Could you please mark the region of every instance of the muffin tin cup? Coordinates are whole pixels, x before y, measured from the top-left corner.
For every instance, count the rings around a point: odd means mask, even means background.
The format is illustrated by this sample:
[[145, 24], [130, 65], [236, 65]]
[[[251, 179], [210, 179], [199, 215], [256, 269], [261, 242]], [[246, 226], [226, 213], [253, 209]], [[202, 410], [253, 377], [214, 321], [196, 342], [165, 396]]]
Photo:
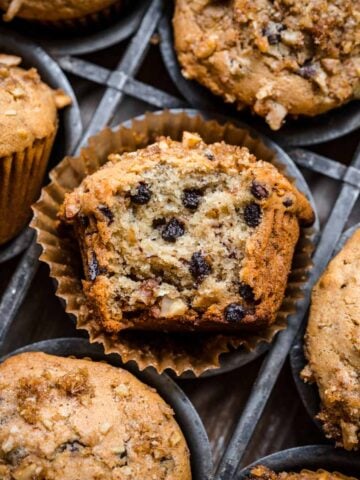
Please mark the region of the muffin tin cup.
[[259, 131], [270, 137], [283, 146], [309, 146], [338, 138], [351, 132], [360, 127], [360, 100], [356, 100], [322, 115], [315, 117], [304, 117], [297, 119], [288, 119], [286, 124], [278, 131], [272, 131], [261, 117], [251, 114], [249, 110], [239, 111], [233, 106], [224, 102], [221, 97], [216, 96], [196, 81], [186, 79], [183, 75], [174, 46], [172, 23], [173, 9], [173, 2], [169, 1], [166, 7], [165, 13], [159, 25], [159, 31], [161, 39], [160, 48], [163, 59], [168, 72], [175, 85], [189, 103], [195, 108], [219, 112], [244, 121], [253, 126]]
[[345, 475], [360, 478], [360, 457], [353, 455], [348, 452], [325, 445], [311, 445], [307, 446], [293, 448], [281, 451], [262, 458], [243, 469], [239, 473], [233, 477], [233, 480], [244, 480], [248, 478], [252, 468], [259, 465], [264, 466], [278, 473], [283, 471], [292, 472], [299, 472], [304, 469], [315, 471], [320, 469], [332, 472], [335, 471]]
[[14, 355], [26, 352], [43, 352], [54, 355], [65, 357], [72, 356], [78, 358], [90, 358], [95, 361], [104, 361], [116, 367], [124, 368], [136, 377], [142, 382], [154, 388], [163, 399], [171, 406], [175, 413], [175, 418], [181, 429], [187, 442], [190, 452], [190, 456], [192, 475], [193, 480], [210, 480], [212, 469], [212, 460], [210, 447], [207, 435], [201, 420], [191, 402], [177, 384], [170, 379], [166, 374], [158, 375], [152, 368], [145, 371], [139, 371], [134, 363], [123, 365], [118, 356], [112, 355], [106, 356], [98, 345], [91, 345], [86, 340], [78, 338], [61, 338], [38, 342], [16, 350], [0, 360], [1, 363], [7, 358]]
[[[149, 0], [120, 0], [104, 10], [82, 18], [73, 20], [53, 22], [33, 22], [29, 20], [15, 19], [10, 24], [11, 28], [21, 31], [24, 34], [35, 40], [54, 55], [78, 55], [85, 54], [101, 50], [112, 46], [130, 37], [137, 29], [145, 12], [149, 5]], [[40, 27], [34, 32], [34, 25]], [[51, 35], [48, 34], [52, 31]]]
[[[273, 163], [303, 191], [314, 205], [310, 192], [303, 178], [290, 158], [277, 146], [244, 125], [233, 125], [222, 118], [223, 125], [214, 120], [206, 120], [207, 116], [205, 112], [176, 110], [149, 113], [120, 125], [115, 131], [108, 128], [91, 138], [87, 147], [83, 149], [79, 157], [66, 157], [51, 173], [51, 184], [44, 189], [41, 198], [34, 207], [34, 218], [32, 225], [37, 232], [38, 240], [43, 250], [41, 259], [49, 265], [52, 277], [58, 282], [57, 295], [65, 301], [67, 312], [76, 318], [78, 328], [87, 330], [91, 342], [103, 343], [106, 353], [118, 353], [124, 362], [135, 360], [141, 370], [151, 365], [159, 372], [170, 369], [178, 375], [196, 377], [202, 374], [213, 375], [245, 364], [264, 352], [264, 345], [269, 345], [277, 332], [286, 328], [288, 315], [296, 310], [296, 302], [302, 295], [302, 289], [306, 283], [311, 263], [314, 239], [319, 223], [310, 229], [303, 229], [296, 251], [284, 301], [274, 324], [260, 332], [234, 335], [212, 334], [207, 333], [175, 334], [154, 332], [124, 331], [115, 338], [108, 336], [93, 319], [87, 318], [84, 295], [82, 289], [80, 256], [72, 241], [59, 234], [57, 213], [66, 193], [77, 187], [85, 176], [99, 169], [107, 160], [108, 155], [113, 152], [133, 151], [155, 141], [158, 136], [163, 135], [179, 140], [184, 130], [198, 132], [208, 144], [223, 140], [227, 143], [246, 146], [259, 158]], [[220, 363], [220, 355], [231, 351], [229, 360], [224, 354]]]
[[[302, 329], [290, 351], [290, 361], [293, 378], [297, 388], [300, 397], [307, 412], [315, 424], [323, 434], [322, 424], [317, 418], [321, 408], [321, 401], [316, 383], [305, 383], [302, 379], [300, 375], [307, 363], [304, 351], [304, 339], [305, 329]], [[341, 237], [334, 252], [334, 256], [338, 254], [345, 244], [360, 227], [360, 223], [346, 230]]]
[[[7, 210], [12, 217], [11, 224], [11, 235], [9, 239], [20, 232], [30, 217], [30, 206], [38, 197], [43, 176], [47, 165], [53, 139], [53, 136], [40, 140], [24, 152], [19, 152], [9, 157], [0, 159], [0, 203], [2, 212]], [[55, 143], [50, 156], [50, 164], [54, 165], [57, 161], [74, 148], [82, 132], [82, 125], [79, 107], [73, 91], [67, 79], [59, 67], [43, 49], [19, 35], [15, 34], [6, 28], [0, 28], [0, 52], [16, 55], [23, 59], [21, 66], [27, 68], [34, 67], [38, 70], [43, 81], [55, 89], [63, 89], [72, 99], [72, 105], [66, 108], [63, 112], [59, 112], [59, 128]], [[27, 246], [31, 235], [23, 233], [15, 240], [16, 244], [14, 247], [13, 242], [0, 246], [0, 262], [7, 260], [18, 254]], [[14, 212], [19, 212], [15, 223], [14, 220]]]

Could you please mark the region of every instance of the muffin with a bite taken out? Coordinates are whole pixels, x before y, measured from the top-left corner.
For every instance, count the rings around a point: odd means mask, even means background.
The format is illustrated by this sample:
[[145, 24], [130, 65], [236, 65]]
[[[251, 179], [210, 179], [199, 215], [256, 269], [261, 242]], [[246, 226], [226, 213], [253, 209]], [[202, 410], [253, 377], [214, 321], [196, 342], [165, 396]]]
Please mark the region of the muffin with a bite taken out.
[[296, 243], [299, 237], [300, 225], [310, 225], [315, 217], [308, 200], [271, 164], [257, 159], [248, 149], [219, 142], [208, 145], [196, 134], [185, 132], [181, 143], [165, 137], [143, 149], [121, 155], [111, 155], [109, 163], [83, 180], [80, 186], [67, 195], [60, 211], [60, 220], [73, 226], [81, 251], [85, 278], [83, 286], [87, 301], [87, 316], [109, 335], [121, 334], [122, 330], [149, 330], [185, 332], [227, 332], [254, 331], [273, 325], [283, 299]]

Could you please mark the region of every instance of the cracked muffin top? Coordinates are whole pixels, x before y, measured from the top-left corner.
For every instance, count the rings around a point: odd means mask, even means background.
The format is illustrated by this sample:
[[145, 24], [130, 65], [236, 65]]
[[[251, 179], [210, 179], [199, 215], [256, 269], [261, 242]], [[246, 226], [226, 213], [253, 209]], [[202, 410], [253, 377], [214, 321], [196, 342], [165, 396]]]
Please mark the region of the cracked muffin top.
[[0, 365], [0, 479], [5, 480], [18, 479], [47, 480], [71, 480], [75, 478], [91, 480], [127, 480], [132, 479], [191, 480], [188, 448], [183, 435], [174, 419], [172, 410], [153, 389], [143, 384], [127, 371], [102, 363], [54, 356], [41, 353], [25, 353], [10, 358]]
[[17, 66], [21, 63], [21, 58], [13, 55], [0, 54], [0, 157], [5, 157], [16, 152], [20, 152], [29, 147], [36, 141], [52, 135], [57, 130], [57, 110], [71, 104], [71, 99], [64, 92], [53, 90], [43, 82], [35, 68], [25, 70]]
[[174, 21], [175, 47], [186, 78], [194, 79], [239, 108], [250, 106], [253, 111], [264, 118], [272, 129], [276, 130], [280, 128], [288, 114], [292, 116], [305, 115], [314, 116], [339, 106], [353, 99], [360, 98], [360, 0], [344, 0], [273, 0], [176, 0]]
[[120, 0], [30, 0], [0, 0], [0, 8], [5, 12], [3, 16], [5, 21], [9, 21], [16, 17], [31, 20], [46, 21], [71, 20], [87, 16], [102, 10]]
[[246, 148], [220, 143], [206, 145], [197, 134], [185, 132], [181, 143], [166, 137], [143, 149], [121, 155], [112, 155], [108, 164], [84, 179], [80, 186], [67, 195], [60, 211], [60, 218], [73, 226], [82, 254], [85, 278], [83, 286], [87, 301], [85, 314], [108, 332], [114, 334], [124, 329], [175, 331], [206, 331], [233, 332], [239, 330], [265, 327], [274, 322], [283, 299], [295, 246], [299, 236], [300, 224], [311, 224], [314, 218], [313, 210], [306, 198], [272, 164], [256, 159]]
[[319, 390], [322, 406], [321, 412], [318, 416], [328, 437], [336, 440], [337, 444], [349, 450], [358, 450], [360, 445], [360, 304], [360, 230], [357, 230], [342, 250], [331, 262], [315, 287], [312, 294], [312, 301], [308, 325], [305, 338], [306, 348], [306, 353], [309, 363], [302, 373], [303, 378], [307, 381], [316, 381]]
[[353, 477], [346, 476], [338, 472], [329, 472], [325, 470], [321, 469], [316, 471], [304, 470], [299, 471], [301, 472], [283, 472], [277, 473], [273, 471], [266, 467], [260, 465], [253, 468], [252, 469], [248, 478], [252, 480], [357, 480]]

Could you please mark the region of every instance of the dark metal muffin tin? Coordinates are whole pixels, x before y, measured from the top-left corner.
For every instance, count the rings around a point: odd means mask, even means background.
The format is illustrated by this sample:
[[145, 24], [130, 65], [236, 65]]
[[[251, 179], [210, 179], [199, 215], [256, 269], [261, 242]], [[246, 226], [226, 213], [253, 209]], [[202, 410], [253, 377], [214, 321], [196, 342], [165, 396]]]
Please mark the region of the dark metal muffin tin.
[[161, 41], [160, 47], [163, 59], [169, 74], [178, 89], [190, 104], [199, 109], [211, 110], [229, 115], [233, 117], [242, 119], [284, 146], [303, 145], [301, 146], [311, 145], [331, 140], [344, 135], [360, 127], [360, 101], [353, 101], [339, 108], [313, 118], [309, 117], [300, 118], [296, 120], [288, 119], [286, 124], [278, 131], [272, 131], [261, 118], [248, 112], [240, 112], [234, 107], [224, 103], [222, 99], [214, 95], [207, 89], [195, 81], [186, 79], [182, 74], [174, 47], [172, 26], [173, 2], [168, 1], [165, 13], [159, 26]]
[[[301, 379], [300, 374], [307, 363], [304, 352], [304, 329], [298, 336], [290, 352], [290, 361], [293, 377], [300, 397], [309, 415], [317, 427], [323, 432], [321, 422], [315, 417], [320, 411], [321, 404], [317, 386], [316, 383], [306, 383]], [[360, 228], [360, 224], [357, 224], [344, 232], [339, 241], [334, 252], [334, 257], [341, 250], [348, 239], [354, 234], [356, 230]]]
[[193, 406], [187, 397], [177, 384], [170, 379], [166, 374], [159, 375], [151, 368], [141, 371], [137, 369], [136, 365], [131, 362], [124, 365], [117, 355], [105, 355], [101, 347], [89, 344], [88, 340], [75, 338], [61, 338], [38, 342], [16, 350], [0, 360], [0, 362], [11, 356], [22, 353], [27, 352], [37, 351], [64, 357], [73, 356], [80, 358], [89, 357], [96, 361], [105, 361], [114, 366], [126, 369], [141, 381], [156, 389], [160, 395], [173, 409], [175, 413], [175, 417], [186, 439], [190, 452], [190, 457], [193, 480], [210, 480], [212, 469], [212, 461], [210, 448], [208, 438], [201, 420]]
[[348, 452], [325, 445], [308, 445], [310, 446], [299, 447], [281, 451], [270, 455], [260, 459], [243, 469], [234, 478], [234, 480], [244, 480], [248, 478], [251, 469], [258, 465], [263, 465], [278, 473], [285, 471], [289, 471], [298, 472], [304, 469], [312, 470], [323, 469], [331, 472], [335, 471], [349, 476], [360, 477], [360, 457], [352, 455]]
[[[0, 52], [20, 56], [23, 60], [20, 66], [26, 68], [35, 67], [39, 72], [43, 81], [55, 89], [63, 89], [72, 99], [72, 105], [59, 113], [60, 120], [59, 129], [51, 156], [50, 167], [55, 165], [61, 158], [75, 147], [82, 133], [82, 124], [79, 106], [72, 88], [65, 75], [55, 61], [39, 46], [25, 38], [4, 27], [0, 29]], [[10, 259], [22, 252], [30, 242], [32, 237], [32, 233], [29, 229], [25, 229], [21, 234], [12, 241], [5, 245], [0, 247], [0, 263]]]
[[[311, 287], [326, 264], [359, 195], [360, 187], [355, 184], [360, 165], [360, 155], [355, 153], [351, 166], [347, 167], [333, 160], [318, 156], [308, 151], [299, 149], [300, 157], [296, 157], [298, 163], [309, 170], [336, 179], [340, 188], [339, 194], [325, 223], [314, 256], [314, 267], [311, 273], [304, 299], [299, 301], [299, 311], [289, 319], [288, 328], [278, 334], [263, 362], [240, 417], [234, 419], [232, 436], [225, 449], [224, 455], [215, 478], [219, 480], [230, 480], [240, 464], [255, 429], [260, 419], [286, 358], [292, 343], [308, 307]], [[99, 79], [101, 67], [92, 71], [99, 83], [103, 83], [107, 88], [78, 146], [86, 144], [89, 137], [107, 125], [111, 124], [112, 117], [119, 108], [127, 93], [124, 84], [138, 91], [141, 82], [135, 82], [134, 78], [146, 55], [151, 35], [156, 31], [162, 8], [170, 0], [152, 0], [139, 28], [127, 47], [121, 60], [113, 71], [123, 82], [113, 82], [105, 75], [103, 80]], [[274, 138], [288, 145], [298, 144], [309, 145], [345, 134], [360, 125], [358, 103], [354, 102], [319, 119], [318, 126], [309, 119], [305, 122], [305, 129], [301, 129], [304, 122], [294, 122], [294, 130], [283, 130], [279, 136], [266, 127], [261, 119], [251, 119], [252, 123], [256, 124]], [[35, 274], [37, 268], [38, 246], [33, 243], [21, 259], [0, 300], [0, 347], [7, 342], [7, 331], [13, 324], [14, 319]], [[310, 446], [279, 453], [271, 457], [275, 461], [267, 465], [276, 468], [275, 459], [279, 459], [280, 468], [311, 468], [306, 459], [326, 458], [328, 468], [341, 469], [344, 463], [339, 461], [337, 468], [332, 459], [346, 456], [351, 465], [358, 464], [358, 458], [323, 446]], [[161, 47], [169, 50], [168, 54], [178, 68], [176, 57], [174, 53], [171, 39], [166, 37], [172, 35], [169, 15], [161, 25], [162, 40]], [[226, 110], [222, 101], [213, 97], [202, 104], [207, 110], [227, 111], [239, 118], [239, 114], [234, 109]], [[149, 100], [150, 104], [167, 107], [172, 104], [164, 102], [163, 92], [158, 92], [155, 103], [149, 96], [149, 91], [145, 87], [137, 98]], [[181, 76], [174, 77], [178, 79], [179, 89], [188, 100], [192, 88]], [[194, 107], [199, 108], [197, 101], [202, 96], [194, 96]], [[235, 357], [235, 362], [230, 369], [240, 365]], [[168, 73], [174, 73], [175, 67], [171, 66]], [[155, 95], [155, 89], [151, 86], [151, 95]], [[87, 77], [83, 71], [81, 77]], [[260, 462], [267, 462], [267, 457]], [[208, 473], [211, 467], [209, 460]], [[112, 56], [117, 56], [113, 50]], [[289, 462], [283, 459], [290, 458]]]
[[149, 5], [149, 0], [125, 0], [124, 10], [120, 12], [119, 17], [115, 22], [102, 28], [100, 26], [92, 31], [90, 30], [80, 34], [65, 30], [57, 30], [51, 31], [50, 28], [44, 28], [29, 21], [18, 19], [14, 19], [10, 25], [13, 30], [20, 31], [30, 39], [39, 43], [45, 48], [55, 55], [79, 55], [93, 52], [107, 48], [128, 38], [137, 30], [142, 17]]

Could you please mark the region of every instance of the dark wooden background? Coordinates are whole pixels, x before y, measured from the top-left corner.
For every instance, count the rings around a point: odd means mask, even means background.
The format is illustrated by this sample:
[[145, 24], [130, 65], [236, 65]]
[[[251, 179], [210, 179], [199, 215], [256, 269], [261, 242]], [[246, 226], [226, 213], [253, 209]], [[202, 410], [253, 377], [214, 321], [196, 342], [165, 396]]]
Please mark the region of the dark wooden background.
[[[260, 367], [261, 358], [244, 367], [222, 375], [203, 379], [178, 381], [193, 402], [203, 421], [211, 442], [215, 464], [219, 461], [231, 435], [235, 422], [239, 417]], [[272, 452], [295, 446], [325, 442], [324, 438], [309, 418], [298, 396], [287, 361], [284, 367], [261, 421], [258, 426], [243, 463], [245, 465], [258, 458]], [[25, 300], [8, 335], [6, 348], [7, 352], [26, 344], [43, 339], [77, 335], [74, 325], [64, 312], [59, 300], [54, 296], [54, 287], [46, 266], [41, 265]], [[340, 185], [336, 182], [308, 171], [303, 172], [312, 189], [322, 224], [332, 207]], [[179, 96], [176, 88], [171, 82], [163, 65], [157, 46], [153, 45], [147, 56], [137, 78]], [[70, 77], [80, 103], [85, 127], [104, 90], [89, 82]], [[353, 152], [360, 138], [358, 131], [339, 140], [318, 146], [314, 150], [346, 164], [350, 162]], [[115, 123], [143, 113], [152, 108], [148, 105], [126, 97], [124, 102], [119, 106]], [[114, 68], [124, 49], [124, 44], [96, 54], [88, 55], [83, 58], [110, 68]], [[18, 259], [14, 259], [0, 266], [0, 296], [16, 266]], [[360, 221], [359, 201], [348, 222], [348, 226]]]

